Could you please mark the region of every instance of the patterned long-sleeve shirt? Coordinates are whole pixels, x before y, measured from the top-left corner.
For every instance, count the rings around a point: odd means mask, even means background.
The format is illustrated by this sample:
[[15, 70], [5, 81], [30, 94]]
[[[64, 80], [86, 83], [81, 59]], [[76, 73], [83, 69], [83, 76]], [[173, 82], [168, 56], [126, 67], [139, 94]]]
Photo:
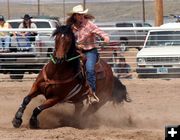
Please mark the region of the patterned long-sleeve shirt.
[[79, 45], [80, 44], [84, 45], [84, 50], [89, 50], [95, 48], [96, 48], [96, 35], [97, 35], [102, 38], [108, 37], [109, 38], [108, 34], [103, 31], [97, 26], [92, 22], [88, 20], [85, 20], [84, 24], [83, 22], [80, 28], [76, 28], [75, 25], [73, 29], [76, 39], [76, 41]]

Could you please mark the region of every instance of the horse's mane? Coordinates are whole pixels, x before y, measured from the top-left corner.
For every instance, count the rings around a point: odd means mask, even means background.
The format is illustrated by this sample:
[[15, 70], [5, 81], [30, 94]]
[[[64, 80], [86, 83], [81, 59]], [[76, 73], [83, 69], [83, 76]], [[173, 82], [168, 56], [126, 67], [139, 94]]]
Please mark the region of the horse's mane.
[[[53, 37], [59, 34], [60, 32], [60, 34], [64, 34], [64, 36], [69, 35], [72, 37], [72, 43], [70, 48], [67, 54], [67, 58], [71, 58], [77, 56], [78, 54], [76, 48], [75, 42], [76, 44], [76, 42], [74, 34], [70, 25], [64, 25], [60, 26], [57, 26], [55, 31], [54, 31], [52, 35]], [[80, 61], [79, 59], [75, 59], [75, 60], [68, 62], [71, 63], [72, 67], [74, 68], [76, 72], [79, 71], [79, 67]]]
[[57, 26], [55, 31], [54, 31], [52, 35], [53, 37], [59, 34], [60, 32], [60, 34], [64, 34], [64, 36], [69, 35], [72, 37], [72, 42], [71, 47], [68, 53], [68, 54], [72, 54], [76, 52], [76, 48], [75, 44], [76, 40], [75, 42], [75, 37], [71, 27], [70, 25], [63, 25], [61, 26]]
[[58, 25], [56, 28], [56, 29], [53, 33], [52, 35], [53, 37], [57, 35], [59, 33], [66, 35], [72, 33], [71, 26], [69, 25]]

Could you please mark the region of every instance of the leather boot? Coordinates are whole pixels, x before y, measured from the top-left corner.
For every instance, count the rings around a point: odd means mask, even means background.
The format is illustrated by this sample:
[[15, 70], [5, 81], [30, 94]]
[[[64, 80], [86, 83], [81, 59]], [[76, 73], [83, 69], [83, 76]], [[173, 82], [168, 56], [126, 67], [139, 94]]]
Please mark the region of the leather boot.
[[96, 103], [100, 102], [99, 101], [99, 99], [96, 95], [94, 91], [93, 94], [90, 95], [89, 98], [91, 104]]

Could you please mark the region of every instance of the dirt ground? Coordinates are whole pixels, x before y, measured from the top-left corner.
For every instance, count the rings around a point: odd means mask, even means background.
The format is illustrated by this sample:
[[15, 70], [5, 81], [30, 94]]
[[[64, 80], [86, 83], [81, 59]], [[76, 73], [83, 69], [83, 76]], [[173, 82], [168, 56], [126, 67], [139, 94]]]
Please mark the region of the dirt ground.
[[131, 80], [124, 80], [122, 81], [127, 87], [129, 94], [133, 101], [130, 103], [124, 103], [120, 105], [113, 106], [110, 102], [100, 109], [94, 116], [90, 116], [89, 121], [83, 122], [83, 120], [79, 120], [82, 127], [78, 127], [75, 125], [75, 121], [72, 115], [75, 106], [69, 104], [57, 105], [54, 107], [43, 112], [39, 117], [41, 129], [35, 130], [31, 130], [28, 126], [28, 121], [34, 107], [40, 104], [45, 99], [42, 97], [35, 98], [28, 106], [23, 117], [23, 123], [21, 128], [16, 129], [12, 126], [11, 122], [17, 109], [23, 98], [28, 92], [34, 80], [16, 81], [0, 80], [0, 139], [3, 140], [70, 140], [164, 140], [165, 125], [180, 124], [180, 108], [179, 110], [180, 102], [180, 95], [179, 93], [180, 89], [179, 82], [180, 84], [180, 79], [133, 79]]

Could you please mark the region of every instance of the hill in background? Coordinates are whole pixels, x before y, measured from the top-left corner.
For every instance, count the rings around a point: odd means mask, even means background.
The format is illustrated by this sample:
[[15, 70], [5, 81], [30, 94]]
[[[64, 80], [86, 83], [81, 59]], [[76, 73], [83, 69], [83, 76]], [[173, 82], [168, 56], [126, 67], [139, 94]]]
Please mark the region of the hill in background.
[[[121, 1], [123, 2], [101, 3], [87, 3], [86, 6], [89, 10], [91, 14], [92, 14], [96, 17], [96, 21], [99, 22], [106, 22], [118, 21], [127, 20], [142, 20], [143, 15], [142, 14], [142, 2], [140, 1], [135, 1], [131, 2], [125, 1]], [[65, 11], [63, 8], [63, 4], [51, 3], [53, 4], [41, 4], [40, 7], [40, 14], [43, 15], [57, 16], [63, 19], [65, 13], [69, 12], [72, 8], [74, 6], [78, 4], [68, 4], [70, 3], [65, 4]], [[38, 11], [37, 5], [33, 4], [32, 4], [11, 3], [10, 4], [10, 18], [18, 18], [23, 17], [24, 14], [27, 13], [31, 15], [37, 15]], [[177, 14], [180, 12], [179, 9], [180, 1], [174, 0], [164, 0], [164, 15]], [[154, 21], [154, 13], [155, 15], [154, 8], [155, 2], [153, 1], [145, 1], [145, 15], [147, 21], [152, 20], [153, 23]], [[0, 5], [0, 13], [6, 17], [7, 18], [8, 16], [7, 3], [5, 3]]]

